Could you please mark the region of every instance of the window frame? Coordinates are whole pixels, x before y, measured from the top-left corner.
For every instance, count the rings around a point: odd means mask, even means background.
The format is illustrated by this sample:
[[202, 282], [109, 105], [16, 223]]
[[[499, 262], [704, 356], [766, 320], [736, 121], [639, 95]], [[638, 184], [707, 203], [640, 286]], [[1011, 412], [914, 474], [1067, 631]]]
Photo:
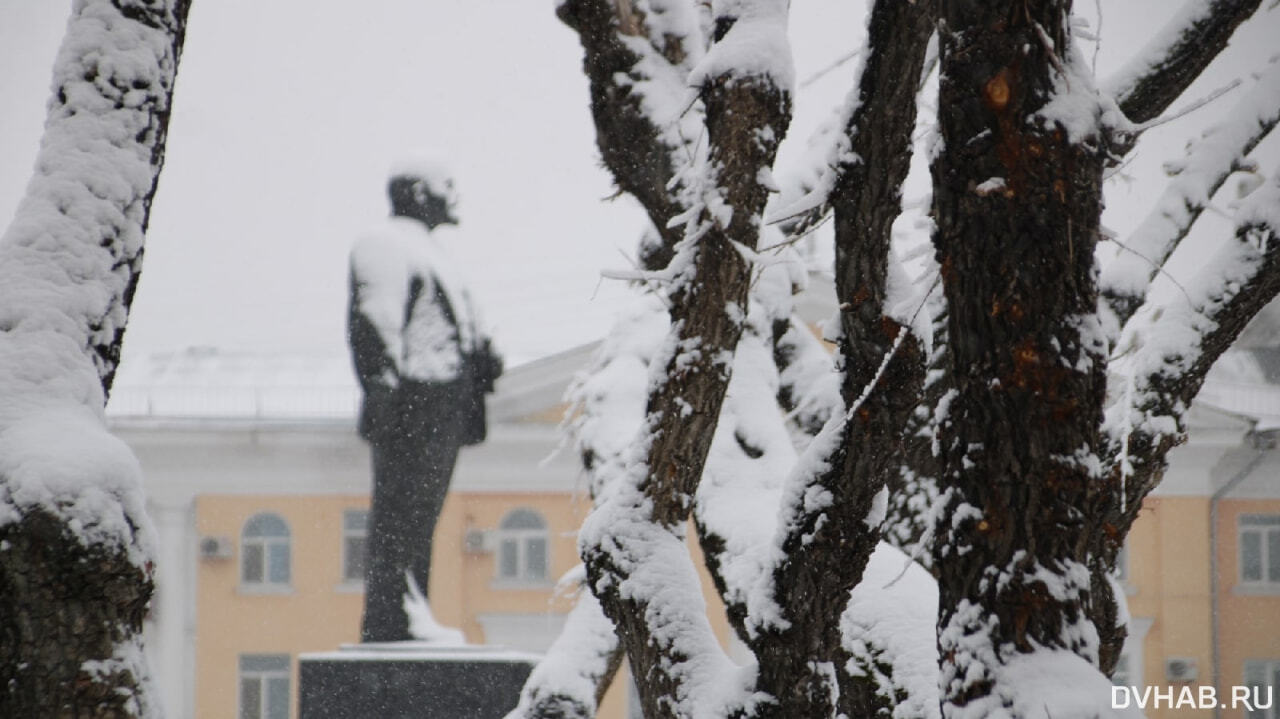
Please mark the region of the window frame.
[[[292, 712], [292, 693], [294, 689], [292, 671], [292, 655], [285, 653], [271, 654], [247, 653], [238, 655], [237, 674], [237, 691], [236, 716], [240, 719], [289, 719]], [[269, 699], [271, 681], [284, 679], [284, 717], [274, 716], [270, 713], [272, 708]], [[244, 686], [246, 681], [256, 681], [258, 688], [258, 706], [255, 714], [246, 715]], [[283, 667], [267, 668], [246, 668], [246, 659], [250, 662], [282, 663]]]
[[[240, 538], [239, 585], [242, 592], [251, 593], [287, 593], [292, 591], [293, 570], [292, 553], [292, 532], [289, 524], [280, 513], [270, 511], [255, 512], [241, 526]], [[269, 521], [276, 520], [282, 527], [285, 534], [249, 534], [252, 524], [257, 520]], [[251, 548], [257, 548], [261, 559], [261, 579], [252, 580], [247, 577], [247, 560]], [[275, 567], [279, 564], [280, 560], [271, 558], [276, 555], [271, 549], [282, 545], [284, 549], [284, 563], [286, 579], [281, 581], [271, 579]]]
[[[1272, 514], [1243, 513], [1237, 516], [1236, 525], [1236, 552], [1237, 570], [1236, 577], [1238, 587], [1246, 591], [1259, 591], [1265, 593], [1280, 593], [1280, 575], [1270, 576], [1270, 564], [1277, 560], [1270, 556], [1273, 550], [1271, 536], [1276, 535], [1276, 544], [1280, 547], [1280, 515]], [[1245, 573], [1245, 537], [1250, 534], [1258, 534], [1260, 576], [1256, 579], [1246, 578]]]
[[[350, 507], [343, 510], [340, 555], [340, 588], [350, 591], [360, 591], [364, 588], [368, 557], [368, 523], [370, 516], [370, 509], [355, 507]], [[362, 540], [364, 544], [364, 551], [363, 562], [358, 576], [352, 576], [349, 571], [350, 567], [351, 549], [350, 542], [357, 539]], [[363, 525], [358, 529], [352, 528], [348, 519], [358, 514], [363, 516]]]
[[1253, 686], [1250, 682], [1251, 669], [1261, 672], [1262, 678], [1261, 688], [1272, 687], [1272, 702], [1269, 708], [1250, 712], [1246, 711], [1243, 715], [1246, 719], [1280, 719], [1280, 703], [1275, 700], [1275, 692], [1280, 692], [1280, 660], [1280, 659], [1250, 659], [1243, 662], [1242, 685], [1250, 687], [1250, 698], [1253, 698]]
[[[518, 507], [507, 512], [502, 518], [495, 533], [494, 584], [500, 587], [542, 587], [551, 585], [552, 554], [549, 523], [541, 512], [529, 507]], [[530, 571], [531, 542], [542, 542], [542, 573], [537, 575]], [[505, 574], [506, 558], [509, 544], [514, 547], [515, 574]], [[540, 526], [509, 526], [514, 520], [522, 515], [536, 521]]]

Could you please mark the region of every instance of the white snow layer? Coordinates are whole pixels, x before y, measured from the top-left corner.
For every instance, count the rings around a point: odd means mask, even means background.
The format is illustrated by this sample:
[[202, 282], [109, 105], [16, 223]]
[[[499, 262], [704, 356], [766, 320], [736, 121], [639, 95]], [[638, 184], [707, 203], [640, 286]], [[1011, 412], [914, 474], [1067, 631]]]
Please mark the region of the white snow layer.
[[1048, 51], [1053, 51], [1062, 59], [1054, 74], [1054, 93], [1033, 117], [1047, 125], [1061, 128], [1072, 143], [1079, 144], [1095, 140], [1104, 127], [1130, 129], [1130, 124], [1119, 109], [1112, 96], [1100, 92], [1095, 85], [1090, 66], [1068, 34], [1068, 48], [1049, 48], [1050, 39], [1041, 27], [1037, 26], [1041, 41]]
[[454, 176], [447, 164], [437, 157], [423, 153], [401, 157], [392, 163], [389, 173], [389, 177], [405, 176], [419, 178], [426, 181], [432, 192], [453, 202], [457, 199], [454, 184]]
[[776, 514], [784, 478], [796, 461], [796, 451], [777, 403], [778, 377], [767, 336], [769, 320], [760, 302], [753, 302], [751, 328], [743, 335], [734, 358], [734, 368], [694, 506], [698, 522], [725, 541], [720, 570], [730, 601], [747, 605], [749, 614], [748, 627], [782, 624], [781, 611], [772, 598], [770, 581], [773, 556], [770, 548], [776, 531]]
[[1171, 51], [1181, 39], [1186, 29], [1207, 19], [1215, 10], [1212, 6], [1214, 0], [1184, 0], [1166, 23], [1148, 40], [1147, 44], [1101, 85], [1108, 96], [1121, 100], [1132, 91], [1140, 80], [1168, 60]]
[[760, 700], [752, 691], [755, 667], [740, 667], [731, 661], [719, 644], [708, 620], [701, 584], [680, 527], [667, 528], [651, 521], [651, 503], [639, 489], [648, 441], [639, 443], [634, 456], [639, 460], [628, 464], [629, 476], [617, 477], [604, 488], [604, 495], [583, 524], [578, 544], [583, 553], [606, 550], [615, 570], [592, 590], [597, 594], [615, 587], [623, 599], [634, 602], [642, 609], [651, 642], [669, 658], [661, 669], [677, 683], [676, 695], [669, 698], [676, 716], [723, 716], [735, 707], [748, 706]]
[[688, 82], [690, 86], [699, 87], [710, 78], [727, 77], [733, 80], [768, 79], [780, 92], [791, 93], [794, 85], [794, 69], [787, 31], [788, 0], [717, 0], [712, 4], [715, 17], [732, 17], [737, 19], [725, 36], [715, 43], [691, 73]]
[[999, 670], [998, 687], [1002, 706], [988, 713], [985, 707], [970, 713], [969, 708], [950, 716], [990, 719], [1013, 717], [1020, 719], [1105, 719], [1125, 717], [1136, 719], [1145, 716], [1137, 707], [1112, 708], [1112, 682], [1091, 663], [1067, 650], [1042, 649], [1032, 653], [1019, 654], [1012, 658]]
[[935, 631], [938, 597], [936, 582], [928, 572], [897, 548], [881, 541], [870, 557], [861, 582], [851, 591], [849, 603], [840, 620], [844, 646], [854, 657], [846, 669], [853, 675], [870, 674], [893, 706], [893, 719], [931, 719], [940, 715], [938, 696], [938, 660]]
[[139, 467], [127, 447], [106, 432], [103, 413], [104, 398], [94, 346], [108, 346], [127, 319], [123, 299], [133, 273], [130, 266], [142, 248], [145, 200], [153, 183], [154, 113], [165, 110], [176, 66], [169, 34], [124, 17], [112, 2], [76, 2], [54, 69], [54, 92], [34, 173], [12, 223], [0, 239], [0, 448], [0, 522], [12, 521], [37, 508], [56, 514], [83, 543], [127, 548], [132, 561], [144, 568], [154, 549], [153, 531], [145, 515]]
[[1177, 436], [1187, 407], [1181, 403], [1171, 408], [1172, 415], [1141, 411], [1137, 408], [1147, 406], [1164, 407], [1167, 403], [1158, 395], [1161, 377], [1182, 375], [1199, 360], [1203, 352], [1202, 340], [1218, 326], [1215, 317], [1221, 307], [1237, 295], [1263, 268], [1268, 246], [1280, 233], [1280, 173], [1274, 173], [1268, 182], [1244, 199], [1236, 215], [1239, 236], [1230, 239], [1203, 262], [1195, 275], [1183, 284], [1183, 293], [1173, 294], [1163, 302], [1145, 304], [1125, 327], [1117, 344], [1117, 359], [1112, 362], [1114, 370], [1109, 376], [1109, 397], [1124, 398], [1108, 408], [1104, 427], [1118, 444], [1130, 428], [1148, 433], [1156, 440], [1162, 435]]
[[[643, 296], [620, 317], [600, 348], [589, 372], [577, 380], [569, 392], [582, 411], [570, 426], [581, 449], [593, 455], [592, 488], [596, 501], [579, 534], [579, 551], [606, 551], [617, 570], [591, 589], [596, 594], [611, 588], [643, 606], [652, 641], [681, 658], [664, 669], [679, 681], [680, 692], [671, 699], [678, 713], [686, 716], [723, 715], [729, 707], [751, 703], [754, 669], [735, 666], [718, 644], [708, 620], [700, 582], [681, 532], [651, 522], [651, 503], [638, 488], [645, 475], [648, 449], [652, 440], [643, 418], [651, 381], [666, 365], [665, 353], [673, 351], [665, 307], [657, 297]], [[546, 677], [580, 695], [583, 687], [575, 683], [589, 680], [590, 665]], [[530, 686], [530, 692], [546, 692], [555, 688]], [[594, 632], [590, 622], [584, 621], [582, 631]]]
[[1273, 60], [1255, 83], [1221, 121], [1207, 129], [1190, 145], [1185, 158], [1168, 168], [1176, 174], [1149, 214], [1124, 242], [1116, 245], [1112, 256], [1103, 258], [1100, 289], [1142, 298], [1152, 279], [1188, 231], [1202, 209], [1208, 206], [1214, 192], [1245, 158], [1246, 153], [1280, 120], [1280, 62]]
[[[482, 331], [480, 319], [468, 293], [464, 276], [445, 246], [452, 232], [443, 225], [430, 232], [420, 221], [403, 217], [392, 217], [358, 238], [351, 251], [351, 269], [359, 297], [359, 311], [373, 323], [392, 358], [396, 361], [399, 376], [422, 381], [448, 381], [456, 378], [461, 367], [464, 353], [475, 349]], [[411, 279], [416, 276], [423, 281], [409, 324], [405, 324], [406, 306], [409, 300]], [[450, 323], [435, 298], [437, 285], [450, 304], [456, 320], [456, 327]]]
[[596, 712], [596, 685], [607, 670], [609, 659], [616, 649], [618, 642], [612, 621], [607, 618], [593, 594], [588, 591], [581, 591], [573, 608], [566, 619], [563, 630], [534, 669], [525, 684], [518, 706], [507, 715], [507, 719], [523, 719], [529, 716], [539, 701], [554, 696], [564, 697], [586, 708], [590, 716]]
[[466, 646], [466, 641], [462, 630], [440, 624], [431, 610], [428, 602], [411, 571], [406, 570], [405, 575], [407, 592], [403, 595], [402, 606], [408, 620], [409, 632], [416, 640], [421, 640], [434, 646]]

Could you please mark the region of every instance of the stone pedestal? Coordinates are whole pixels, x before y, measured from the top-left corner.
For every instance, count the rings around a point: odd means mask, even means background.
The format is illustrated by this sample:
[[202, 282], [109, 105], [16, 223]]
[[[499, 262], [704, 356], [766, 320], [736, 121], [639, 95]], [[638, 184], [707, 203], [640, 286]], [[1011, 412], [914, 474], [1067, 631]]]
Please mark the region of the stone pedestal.
[[400, 719], [500, 719], [517, 704], [520, 690], [539, 656], [498, 647], [474, 646], [442, 646], [420, 641], [345, 645], [335, 652], [303, 654], [299, 658], [299, 719]]

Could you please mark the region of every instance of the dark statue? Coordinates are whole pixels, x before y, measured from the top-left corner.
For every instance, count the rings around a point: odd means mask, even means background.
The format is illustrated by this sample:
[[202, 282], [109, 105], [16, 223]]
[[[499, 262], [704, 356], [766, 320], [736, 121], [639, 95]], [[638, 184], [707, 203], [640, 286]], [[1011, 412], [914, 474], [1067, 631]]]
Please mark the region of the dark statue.
[[358, 425], [359, 434], [372, 445], [373, 491], [365, 585], [365, 605], [361, 632], [364, 643], [426, 638], [418, 626], [412, 634], [407, 607], [413, 599], [428, 599], [432, 538], [461, 446], [483, 442], [486, 432], [484, 395], [493, 391], [495, 379], [502, 373], [502, 362], [479, 327], [472, 302], [439, 244], [438, 227], [457, 224], [453, 183], [448, 174], [428, 162], [394, 169], [388, 188], [393, 215], [352, 247], [348, 338], [364, 399]]

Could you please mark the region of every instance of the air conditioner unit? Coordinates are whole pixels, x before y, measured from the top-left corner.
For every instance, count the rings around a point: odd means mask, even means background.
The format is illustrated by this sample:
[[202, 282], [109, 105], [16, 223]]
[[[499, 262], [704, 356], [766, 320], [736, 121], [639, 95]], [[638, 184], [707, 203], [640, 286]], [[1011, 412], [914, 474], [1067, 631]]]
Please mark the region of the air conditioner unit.
[[1186, 657], [1172, 657], [1165, 659], [1165, 679], [1170, 682], [1194, 682], [1198, 676], [1197, 659]]
[[464, 540], [464, 549], [467, 554], [482, 554], [492, 552], [494, 548], [494, 537], [493, 532], [480, 529], [469, 529], [465, 531]]
[[227, 537], [217, 536], [205, 536], [200, 539], [199, 544], [199, 556], [204, 559], [216, 560], [217, 559], [227, 559], [233, 556], [234, 550], [231, 540]]

